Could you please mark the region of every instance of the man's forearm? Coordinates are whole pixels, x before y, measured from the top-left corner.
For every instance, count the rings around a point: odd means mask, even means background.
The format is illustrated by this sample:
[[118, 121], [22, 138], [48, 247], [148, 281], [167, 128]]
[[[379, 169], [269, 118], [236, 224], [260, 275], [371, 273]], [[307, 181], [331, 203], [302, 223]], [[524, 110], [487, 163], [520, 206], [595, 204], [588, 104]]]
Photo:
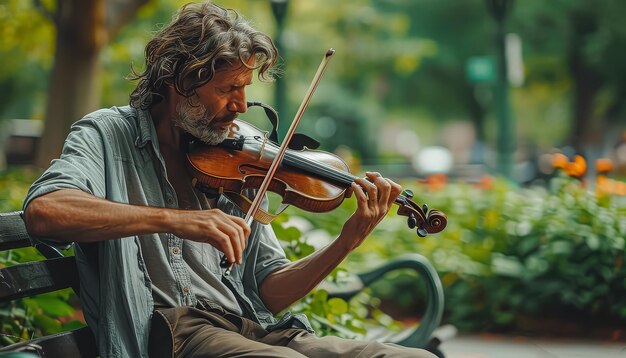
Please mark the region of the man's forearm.
[[344, 240], [340, 237], [336, 240], [324, 248], [308, 256], [297, 261], [286, 264], [266, 277], [262, 283], [260, 289], [261, 296], [267, 308], [275, 314], [289, 306], [306, 295], [324, 279], [338, 266], [349, 253], [352, 248], [346, 244], [350, 240]]
[[109, 201], [78, 190], [65, 189], [49, 193], [31, 201], [25, 211], [25, 221], [28, 232], [35, 237], [44, 237], [63, 241], [92, 242], [156, 232], [168, 232], [169, 209], [140, 206], [136, 206]]

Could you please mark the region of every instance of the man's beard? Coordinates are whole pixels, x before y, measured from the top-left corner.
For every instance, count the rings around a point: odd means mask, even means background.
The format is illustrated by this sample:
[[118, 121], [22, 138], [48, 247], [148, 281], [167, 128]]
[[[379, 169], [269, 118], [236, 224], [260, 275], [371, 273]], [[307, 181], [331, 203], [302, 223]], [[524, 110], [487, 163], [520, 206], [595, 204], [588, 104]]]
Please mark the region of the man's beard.
[[201, 104], [191, 104], [189, 100], [181, 100], [176, 107], [176, 112], [177, 116], [174, 120], [174, 124], [203, 142], [209, 145], [216, 145], [222, 142], [229, 135], [229, 128], [214, 128], [209, 125], [209, 111]]

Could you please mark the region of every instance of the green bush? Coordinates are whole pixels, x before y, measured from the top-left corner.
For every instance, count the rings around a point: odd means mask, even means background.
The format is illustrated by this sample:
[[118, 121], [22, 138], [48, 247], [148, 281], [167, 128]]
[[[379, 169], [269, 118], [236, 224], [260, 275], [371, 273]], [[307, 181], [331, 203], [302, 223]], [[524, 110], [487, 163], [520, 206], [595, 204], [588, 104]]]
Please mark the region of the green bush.
[[[626, 233], [626, 197], [597, 196], [572, 179], [557, 176], [550, 183], [550, 188], [518, 188], [497, 180], [490, 189], [459, 183], [447, 184], [443, 190], [433, 191], [416, 182], [402, 183], [413, 190], [431, 207], [445, 211], [449, 220], [448, 227], [441, 233], [422, 238], [417, 237], [405, 224], [405, 218], [390, 214], [364, 244], [343, 265], [353, 270], [409, 252], [421, 253], [430, 259], [442, 278], [446, 299], [446, 320], [463, 330], [493, 330], [522, 329], [526, 318], [601, 319], [626, 321], [626, 269], [623, 264]], [[394, 299], [401, 307], [421, 306], [421, 299], [412, 293], [420, 290], [419, 283], [408, 275], [384, 281], [378, 291], [387, 299]], [[336, 213], [321, 215], [294, 210], [291, 214], [305, 217], [317, 229], [323, 228], [335, 235], [344, 219], [354, 208], [354, 200], [345, 202]]]

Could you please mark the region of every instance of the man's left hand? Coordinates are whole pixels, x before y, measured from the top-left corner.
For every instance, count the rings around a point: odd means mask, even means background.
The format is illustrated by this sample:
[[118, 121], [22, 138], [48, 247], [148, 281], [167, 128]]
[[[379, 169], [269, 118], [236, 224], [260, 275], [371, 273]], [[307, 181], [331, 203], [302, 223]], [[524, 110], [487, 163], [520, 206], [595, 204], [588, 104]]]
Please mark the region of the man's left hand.
[[344, 241], [350, 251], [359, 246], [385, 216], [402, 190], [401, 186], [389, 179], [383, 177], [378, 173], [367, 172], [365, 178], [356, 178], [351, 188], [357, 200], [357, 209], [351, 217], [346, 222], [339, 237], [339, 239]]

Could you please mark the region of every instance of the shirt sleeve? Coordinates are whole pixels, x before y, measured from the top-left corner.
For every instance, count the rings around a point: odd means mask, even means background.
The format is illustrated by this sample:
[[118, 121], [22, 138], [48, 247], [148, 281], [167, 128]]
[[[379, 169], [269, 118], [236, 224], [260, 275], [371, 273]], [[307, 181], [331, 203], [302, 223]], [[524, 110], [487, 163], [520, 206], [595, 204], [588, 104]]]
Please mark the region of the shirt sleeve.
[[290, 262], [286, 257], [284, 250], [281, 246], [270, 224], [264, 225], [258, 223], [258, 253], [255, 270], [256, 281], [259, 285], [268, 275], [282, 266]]
[[[31, 185], [23, 204], [23, 211], [33, 199], [51, 192], [63, 189], [77, 189], [99, 197], [105, 197], [104, 160], [104, 147], [102, 137], [99, 130], [95, 126], [93, 121], [86, 117], [73, 125], [64, 145], [60, 158], [52, 161], [50, 167]], [[37, 240], [56, 247], [67, 246], [66, 242], [62, 243], [50, 240]]]

